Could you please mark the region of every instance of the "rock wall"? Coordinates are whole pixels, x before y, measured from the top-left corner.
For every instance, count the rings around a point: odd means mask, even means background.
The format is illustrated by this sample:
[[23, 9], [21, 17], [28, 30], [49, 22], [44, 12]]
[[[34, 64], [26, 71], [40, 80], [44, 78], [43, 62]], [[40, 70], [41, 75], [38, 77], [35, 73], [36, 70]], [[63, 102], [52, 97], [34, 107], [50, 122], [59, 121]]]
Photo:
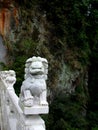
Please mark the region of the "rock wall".
[[19, 22], [18, 19], [18, 9], [10, 2], [12, 1], [7, 1], [7, 0], [3, 2], [0, 1], [1, 6], [0, 9], [0, 33], [3, 37], [5, 40], [5, 38], [9, 38], [11, 34], [11, 31], [12, 29], [17, 27]]
[[[60, 88], [66, 92], [64, 93], [71, 93], [75, 92], [75, 90], [80, 83], [80, 75], [83, 74], [85, 75], [85, 73], [80, 65], [78, 65], [76, 60], [75, 60], [70, 52], [67, 54], [68, 49], [66, 43], [57, 37], [55, 35], [54, 28], [52, 24], [47, 21], [46, 14], [44, 11], [40, 12], [35, 8], [29, 10], [29, 9], [22, 7], [18, 6], [12, 1], [6, 1], [8, 0], [4, 1], [0, 1], [3, 4], [0, 8], [0, 33], [5, 41], [5, 43], [7, 50], [7, 55], [9, 55], [10, 59], [9, 58], [8, 62], [12, 61], [13, 63], [20, 60], [18, 59], [23, 56], [25, 56], [21, 59], [28, 57], [28, 58], [33, 55], [39, 55], [48, 59], [50, 67], [49, 72], [49, 80], [48, 85], [50, 89], [48, 90], [50, 91], [56, 88]], [[69, 64], [68, 61], [72, 61], [75, 62], [76, 68], [75, 66], [73, 70]], [[69, 58], [71, 54], [72, 60], [68, 59], [68, 55], [69, 56]], [[82, 80], [84, 80], [85, 76], [84, 76]], [[51, 95], [51, 92], [49, 92], [49, 95]], [[12, 68], [14, 69], [18, 68], [15, 66], [17, 68]], [[13, 64], [11, 67], [14, 66]]]
[[3, 40], [1, 36], [0, 37], [0, 62], [6, 63], [6, 46], [3, 45]]

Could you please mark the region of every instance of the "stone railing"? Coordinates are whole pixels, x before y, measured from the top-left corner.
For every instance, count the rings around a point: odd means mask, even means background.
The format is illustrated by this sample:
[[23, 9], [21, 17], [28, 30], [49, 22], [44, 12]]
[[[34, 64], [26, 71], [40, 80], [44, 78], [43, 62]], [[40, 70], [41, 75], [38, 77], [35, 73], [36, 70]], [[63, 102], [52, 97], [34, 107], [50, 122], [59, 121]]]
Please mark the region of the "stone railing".
[[[13, 86], [15, 83], [16, 82], [15, 73], [13, 70], [5, 71], [1, 71], [0, 74], [0, 87], [1, 113], [1, 130], [45, 130], [45, 123], [43, 119], [38, 115], [41, 114], [47, 114], [49, 110], [47, 101], [46, 100], [46, 84], [45, 80], [47, 79], [47, 63], [46, 59], [38, 57], [34, 57], [29, 59], [26, 61], [25, 75], [25, 79], [22, 84], [21, 89], [20, 97], [17, 96], [14, 90]], [[44, 67], [43, 65], [44, 62]], [[42, 62], [39, 62], [40, 61]], [[38, 74], [35, 74], [36, 73]]]

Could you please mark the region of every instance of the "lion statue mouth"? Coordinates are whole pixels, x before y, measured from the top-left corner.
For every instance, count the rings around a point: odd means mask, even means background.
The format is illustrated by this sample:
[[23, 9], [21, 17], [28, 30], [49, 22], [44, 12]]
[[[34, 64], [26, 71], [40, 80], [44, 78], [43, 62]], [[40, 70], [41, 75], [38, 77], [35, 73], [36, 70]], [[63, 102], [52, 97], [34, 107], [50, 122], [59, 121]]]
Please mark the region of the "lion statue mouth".
[[44, 72], [40, 69], [33, 69], [35, 70], [31, 70], [30, 73], [32, 75], [42, 75], [43, 73]]

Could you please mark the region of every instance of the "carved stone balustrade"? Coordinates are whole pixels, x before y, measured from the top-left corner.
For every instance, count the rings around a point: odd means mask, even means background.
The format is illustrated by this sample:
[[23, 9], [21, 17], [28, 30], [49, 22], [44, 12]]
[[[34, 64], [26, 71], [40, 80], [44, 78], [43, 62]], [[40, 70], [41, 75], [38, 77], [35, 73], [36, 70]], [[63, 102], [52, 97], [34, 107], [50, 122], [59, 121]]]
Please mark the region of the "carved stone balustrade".
[[22, 84], [21, 89], [20, 97], [17, 96], [14, 90], [13, 84], [14, 85], [16, 81], [16, 76], [14, 71], [13, 70], [5, 71], [1, 71], [0, 74], [0, 92], [1, 110], [1, 129], [4, 130], [45, 130], [45, 123], [43, 119], [38, 115], [41, 114], [46, 114], [50, 111], [49, 110], [47, 99], [47, 87], [46, 82], [48, 70], [48, 63], [46, 59], [39, 57], [35, 57], [30, 58], [26, 61], [25, 76], [24, 76], [25, 78]]

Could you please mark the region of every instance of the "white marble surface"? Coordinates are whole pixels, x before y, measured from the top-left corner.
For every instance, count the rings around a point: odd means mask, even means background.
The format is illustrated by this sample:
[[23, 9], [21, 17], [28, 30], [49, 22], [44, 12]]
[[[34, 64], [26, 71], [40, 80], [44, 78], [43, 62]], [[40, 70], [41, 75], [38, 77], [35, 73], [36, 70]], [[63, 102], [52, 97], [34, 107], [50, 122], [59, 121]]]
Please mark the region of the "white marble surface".
[[25, 79], [22, 83], [20, 97], [19, 104], [21, 104], [20, 106], [24, 112], [24, 114], [45, 114], [49, 112], [48, 104], [47, 99], [47, 87], [46, 83], [48, 71], [48, 61], [44, 58], [32, 56], [34, 57], [27, 59], [25, 66], [26, 67], [25, 70]]
[[[41, 114], [46, 114], [49, 112], [49, 108], [47, 100], [47, 87], [46, 82], [48, 70], [48, 63], [46, 59], [39, 57], [34, 57], [32, 58], [31, 58], [26, 61], [25, 76], [25, 80], [24, 80], [22, 85], [23, 89], [20, 98], [15, 93], [13, 85], [15, 84], [16, 80], [15, 72], [13, 70], [5, 71], [1, 71], [0, 74], [0, 91], [1, 109], [1, 125], [1, 130], [45, 130], [45, 123], [43, 119], [38, 115]], [[26, 89], [24, 88], [25, 86], [26, 88]], [[33, 60], [33, 64], [32, 62]], [[28, 90], [27, 88], [28, 86]]]
[[47, 104], [47, 106], [43, 106], [35, 105], [32, 107], [24, 107], [23, 104], [20, 103], [20, 106], [23, 111], [24, 114], [27, 115], [33, 115], [44, 114], [48, 114], [49, 112], [49, 108]]

